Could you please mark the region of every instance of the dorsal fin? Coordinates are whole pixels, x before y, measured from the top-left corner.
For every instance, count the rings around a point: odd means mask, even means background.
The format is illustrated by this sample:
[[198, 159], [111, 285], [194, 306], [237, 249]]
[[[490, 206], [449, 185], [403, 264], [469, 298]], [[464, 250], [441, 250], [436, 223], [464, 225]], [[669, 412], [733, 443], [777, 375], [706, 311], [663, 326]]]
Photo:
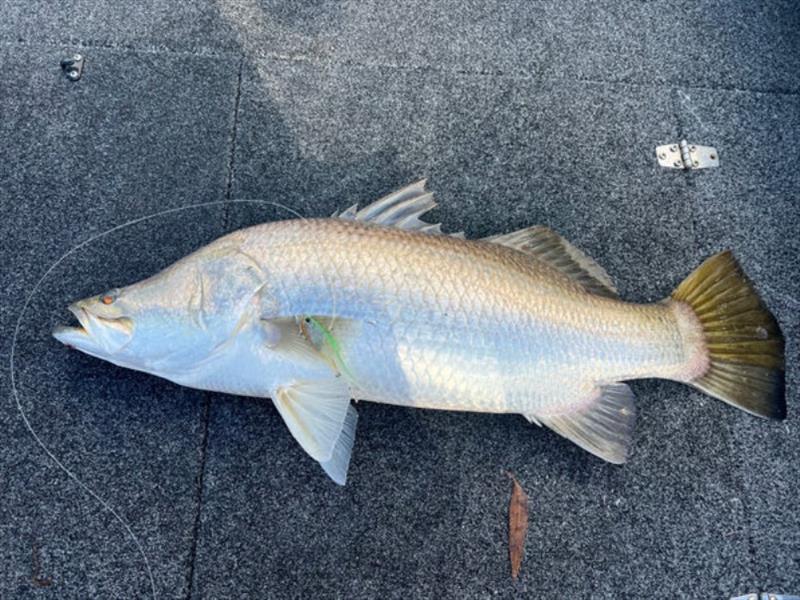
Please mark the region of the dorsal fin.
[[614, 284], [607, 272], [592, 259], [565, 239], [547, 227], [537, 225], [506, 234], [491, 236], [483, 239], [490, 242], [510, 247], [527, 254], [549, 265], [583, 287], [592, 294], [613, 298], [618, 298], [618, 293]]
[[432, 224], [422, 221], [420, 217], [437, 206], [433, 198], [433, 193], [425, 190], [427, 180], [423, 179], [390, 194], [370, 204], [359, 210], [357, 203], [342, 212], [336, 211], [331, 217], [349, 220], [362, 221], [409, 230], [437, 234], [441, 234], [441, 224]]

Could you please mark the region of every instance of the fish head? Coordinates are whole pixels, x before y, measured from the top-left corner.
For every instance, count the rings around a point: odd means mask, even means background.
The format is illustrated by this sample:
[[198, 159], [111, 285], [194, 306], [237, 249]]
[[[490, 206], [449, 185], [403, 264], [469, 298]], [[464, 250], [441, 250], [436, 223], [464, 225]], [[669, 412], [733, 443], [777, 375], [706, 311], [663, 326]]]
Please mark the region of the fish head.
[[236, 333], [258, 287], [256, 276], [233, 257], [210, 256], [206, 253], [183, 259], [154, 276], [129, 286], [110, 290], [78, 301], [68, 307], [78, 321], [78, 326], [58, 326], [52, 334], [58, 341], [85, 353], [121, 366], [175, 379], [198, 366]]

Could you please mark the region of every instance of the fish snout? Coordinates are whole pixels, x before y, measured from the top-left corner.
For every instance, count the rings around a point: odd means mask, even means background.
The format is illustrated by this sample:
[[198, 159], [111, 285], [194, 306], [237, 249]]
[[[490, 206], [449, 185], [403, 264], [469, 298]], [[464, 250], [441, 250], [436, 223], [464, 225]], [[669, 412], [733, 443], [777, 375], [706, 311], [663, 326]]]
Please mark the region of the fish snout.
[[92, 340], [87, 327], [88, 323], [88, 317], [78, 301], [69, 306], [68, 309], [78, 321], [79, 325], [75, 326], [60, 325], [55, 328], [52, 335], [59, 341], [65, 345], [83, 350], [88, 350], [87, 346], [92, 345]]
[[87, 329], [88, 319], [88, 315], [85, 309], [84, 310], [85, 301], [79, 301], [69, 305], [68, 309], [78, 321], [81, 327], [85, 330]]
[[68, 309], [78, 321], [79, 326], [59, 326], [52, 332], [55, 338], [65, 344], [86, 352], [94, 354], [101, 352], [111, 354], [117, 352], [129, 342], [133, 333], [133, 321], [126, 317], [108, 317], [96, 314], [91, 301], [81, 300], [70, 305]]

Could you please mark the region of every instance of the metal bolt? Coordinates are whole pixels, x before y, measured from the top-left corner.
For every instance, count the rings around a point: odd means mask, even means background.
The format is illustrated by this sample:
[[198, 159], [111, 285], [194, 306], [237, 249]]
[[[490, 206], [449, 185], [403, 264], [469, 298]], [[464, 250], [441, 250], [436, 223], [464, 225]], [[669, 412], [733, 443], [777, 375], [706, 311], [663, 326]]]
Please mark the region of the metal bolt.
[[83, 58], [81, 54], [76, 54], [72, 56], [72, 60], [78, 62], [82, 60]]
[[674, 167], [678, 168], [683, 166], [682, 162], [680, 161], [675, 161], [673, 164]]
[[77, 80], [79, 78], [79, 74], [77, 70], [70, 70], [68, 73], [68, 77], [73, 80]]

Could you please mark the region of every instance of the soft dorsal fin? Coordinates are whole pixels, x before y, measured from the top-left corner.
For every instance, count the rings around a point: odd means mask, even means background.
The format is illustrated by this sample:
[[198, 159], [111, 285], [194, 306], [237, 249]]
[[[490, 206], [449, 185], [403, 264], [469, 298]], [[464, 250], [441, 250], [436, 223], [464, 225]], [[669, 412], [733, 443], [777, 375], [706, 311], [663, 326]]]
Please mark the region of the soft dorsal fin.
[[422, 221], [420, 217], [437, 206], [433, 198], [433, 193], [425, 190], [427, 180], [423, 179], [390, 194], [370, 204], [359, 210], [357, 203], [341, 212], [337, 211], [331, 217], [349, 220], [362, 221], [414, 231], [437, 234], [441, 234], [441, 224], [432, 224]]
[[492, 236], [482, 239], [509, 247], [530, 255], [552, 267], [582, 286], [589, 292], [596, 295], [614, 298], [619, 296], [614, 284], [607, 272], [592, 259], [565, 239], [547, 227], [537, 225], [506, 234]]

